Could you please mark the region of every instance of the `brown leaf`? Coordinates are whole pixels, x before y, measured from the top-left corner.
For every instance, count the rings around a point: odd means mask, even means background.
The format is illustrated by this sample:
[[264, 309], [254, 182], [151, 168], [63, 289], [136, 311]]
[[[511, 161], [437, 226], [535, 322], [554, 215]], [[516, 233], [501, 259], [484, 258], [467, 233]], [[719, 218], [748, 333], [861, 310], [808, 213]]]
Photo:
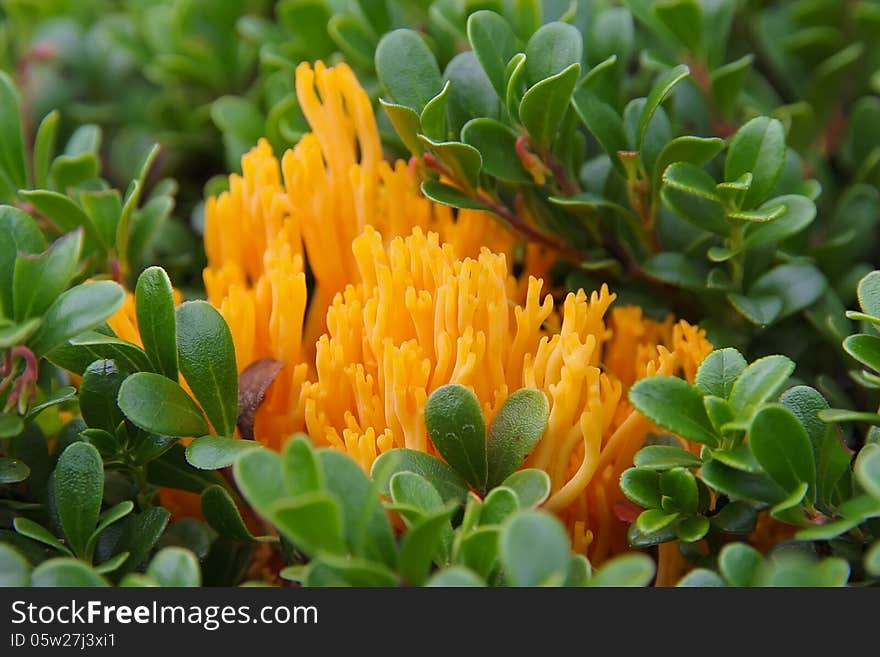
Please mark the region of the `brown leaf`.
[[264, 398], [266, 392], [284, 365], [282, 361], [275, 360], [271, 358], [266, 358], [255, 361], [242, 371], [239, 377], [238, 418], [237, 426], [243, 438], [250, 440], [254, 439], [254, 427], [255, 415]]

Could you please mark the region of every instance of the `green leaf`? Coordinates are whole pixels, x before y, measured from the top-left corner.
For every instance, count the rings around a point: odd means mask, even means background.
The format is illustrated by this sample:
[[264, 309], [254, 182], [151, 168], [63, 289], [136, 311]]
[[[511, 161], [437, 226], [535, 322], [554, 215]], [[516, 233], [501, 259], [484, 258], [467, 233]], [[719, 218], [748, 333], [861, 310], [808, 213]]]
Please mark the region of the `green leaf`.
[[128, 558], [116, 574], [121, 576], [141, 566], [167, 527], [171, 513], [163, 507], [149, 507], [139, 514], [131, 514], [123, 520], [124, 525], [122, 534], [117, 542], [115, 550], [117, 553], [130, 552], [129, 560]]
[[513, 490], [503, 486], [500, 486], [493, 489], [484, 499], [480, 515], [480, 525], [501, 525], [505, 520], [519, 509], [519, 500], [517, 495]]
[[93, 363], [85, 370], [80, 387], [79, 397], [81, 414], [87, 425], [92, 428], [98, 428], [112, 433], [125, 418], [116, 403], [119, 388], [126, 377], [118, 369], [113, 361], [105, 360], [98, 360]]
[[157, 372], [176, 382], [178, 378], [178, 354], [173, 289], [166, 272], [160, 267], [151, 267], [141, 272], [136, 285], [135, 296], [137, 321], [140, 336], [146, 353]]
[[421, 130], [420, 116], [414, 110], [408, 107], [380, 99], [379, 102], [385, 111], [398, 135], [406, 147], [413, 155], [420, 156], [424, 151], [424, 147], [418, 137]]
[[42, 315], [57, 297], [65, 290], [77, 271], [82, 247], [82, 230], [77, 230], [60, 237], [45, 253], [34, 256], [21, 253], [16, 260], [13, 278], [14, 320], [19, 322]]
[[642, 512], [638, 517], [635, 524], [640, 532], [646, 535], [656, 534], [662, 530], [670, 528], [675, 521], [681, 516], [676, 512], [669, 512], [659, 509], [649, 509]]
[[325, 483], [324, 488], [336, 498], [341, 507], [343, 523], [343, 534], [351, 553], [393, 567], [396, 561], [396, 548], [390, 524], [375, 487], [351, 457], [334, 449], [324, 449], [317, 452]]
[[113, 360], [120, 369], [131, 373], [139, 371], [151, 371], [152, 366], [144, 351], [136, 345], [96, 331], [87, 331], [70, 339], [68, 344], [56, 348], [46, 357], [52, 362], [62, 368], [80, 374], [84, 372], [87, 366], [96, 360]]
[[675, 587], [693, 587], [697, 588], [720, 587], [725, 587], [724, 581], [718, 574], [711, 570], [699, 567], [690, 571], [681, 579], [676, 583]]
[[305, 435], [299, 434], [287, 441], [282, 452], [282, 459], [283, 473], [287, 490], [291, 495], [296, 496], [321, 489], [323, 485], [323, 476], [315, 451]]
[[178, 384], [161, 375], [148, 372], [138, 372], [128, 377], [120, 387], [117, 402], [119, 407], [130, 421], [141, 429], [154, 433], [171, 436], [199, 436], [208, 433], [208, 427], [200, 409], [183, 388]]
[[360, 18], [354, 15], [334, 14], [327, 23], [327, 31], [348, 60], [365, 68], [373, 68], [373, 54], [376, 49], [376, 37]]
[[13, 519], [13, 526], [16, 532], [21, 535], [49, 546], [62, 553], [68, 555], [73, 556], [72, 551], [52, 534], [49, 530], [45, 528], [41, 525], [22, 516], [19, 516]]
[[[449, 121], [449, 131], [454, 135], [458, 135], [465, 123], [476, 118], [498, 118], [500, 114], [500, 103], [490, 81], [473, 52], [467, 51], [458, 54], [450, 61], [444, 72], [444, 79], [450, 83], [447, 114]], [[445, 139], [445, 135], [441, 135], [441, 139]]]
[[151, 561], [145, 574], [161, 586], [168, 587], [199, 587], [202, 583], [198, 561], [193, 553], [188, 550], [177, 547], [166, 547], [159, 551]]
[[40, 229], [32, 218], [21, 210], [8, 206], [0, 205], [0, 233], [7, 238], [0, 242], [0, 316], [13, 317], [13, 280], [15, 263], [20, 254], [37, 254], [45, 250], [45, 240]]
[[30, 203], [64, 232], [70, 232], [82, 227], [85, 232], [85, 251], [87, 252], [99, 246], [106, 249], [102, 242], [97, 228], [81, 207], [67, 197], [59, 193], [47, 190], [33, 190], [29, 191], [21, 191], [20, 196]]
[[430, 578], [425, 584], [426, 587], [450, 587], [454, 588], [471, 587], [482, 587], [486, 586], [485, 582], [475, 573], [471, 570], [462, 566], [453, 566], [439, 571]]
[[702, 463], [702, 459], [688, 451], [679, 447], [668, 445], [652, 445], [643, 448], [636, 453], [634, 460], [634, 466], [647, 470], [666, 470], [677, 467], [699, 467]]
[[483, 491], [486, 487], [488, 472], [485, 424], [479, 402], [473, 392], [461, 384], [447, 384], [436, 389], [427, 400], [424, 413], [426, 427], [433, 444], [449, 465], [474, 486]]
[[710, 529], [710, 521], [706, 518], [700, 515], [695, 515], [684, 519], [676, 525], [676, 536], [682, 541], [689, 543], [694, 543], [703, 539]]
[[102, 575], [113, 572], [120, 568], [128, 559], [130, 555], [128, 552], [122, 552], [102, 562], [101, 564], [94, 567], [94, 571], [98, 574]]
[[379, 80], [391, 98], [397, 103], [421, 113], [427, 103], [438, 94], [442, 87], [440, 71], [435, 57], [419, 34], [410, 29], [399, 29], [388, 33], [380, 40], [375, 52], [375, 67]]
[[328, 555], [322, 555], [319, 559], [313, 560], [306, 570], [302, 586], [314, 586], [393, 587], [399, 586], [400, 582], [393, 572], [380, 564], [369, 560], [353, 557], [335, 557]]
[[104, 486], [104, 477], [103, 462], [99, 453], [92, 445], [82, 442], [75, 442], [66, 448], [59, 458], [55, 471], [54, 492], [58, 516], [69, 546], [77, 556], [84, 556], [86, 544], [95, 528], [100, 512]]
[[711, 518], [711, 522], [718, 530], [728, 533], [748, 534], [754, 531], [757, 521], [757, 513], [753, 506], [743, 501], [732, 501], [727, 504], [715, 515]]
[[643, 142], [652, 118], [661, 104], [671, 93], [677, 84], [690, 75], [688, 67], [682, 64], [671, 69], [662, 76], [655, 84], [648, 95], [639, 123], [637, 150], [641, 150]]
[[0, 141], [3, 145], [0, 155], [0, 171], [9, 182], [11, 186], [10, 192], [14, 194], [16, 190], [27, 187], [27, 179], [21, 119], [21, 112], [18, 92], [12, 79], [4, 72], [0, 70]]
[[687, 514], [693, 514], [697, 512], [698, 502], [698, 492], [696, 478], [686, 467], [676, 467], [664, 472], [660, 476], [660, 491], [662, 495], [661, 504], [665, 511], [676, 512]]
[[227, 467], [233, 464], [238, 456], [247, 451], [262, 448], [257, 442], [220, 436], [206, 435], [197, 438], [190, 443], [186, 449], [186, 459], [193, 467], [203, 470], [215, 470]]
[[754, 455], [766, 473], [788, 492], [792, 492], [802, 483], [809, 484], [811, 497], [815, 499], [816, 469], [812, 446], [804, 429], [793, 413], [783, 406], [773, 405], [762, 408], [754, 417], [751, 424], [748, 443]]
[[659, 508], [661, 504], [660, 477], [656, 472], [637, 468], [630, 468], [623, 472], [620, 479], [620, 487], [625, 496], [633, 502], [645, 508]]
[[756, 280], [749, 290], [749, 298], [774, 297], [783, 303], [774, 320], [778, 320], [791, 315], [813, 304], [822, 294], [826, 288], [827, 282], [824, 276], [815, 266], [807, 264], [785, 264], [777, 267], [766, 273]]
[[701, 51], [703, 36], [702, 32], [703, 20], [701, 7], [699, 3], [694, 0], [666, 0], [654, 4], [654, 13], [658, 20], [677, 38], [680, 43], [692, 53], [697, 54]]
[[667, 143], [660, 152], [655, 163], [653, 177], [655, 196], [659, 191], [663, 175], [670, 165], [677, 162], [684, 162], [701, 167], [713, 159], [724, 147], [724, 141], [718, 138], [705, 138], [687, 135], [675, 138]]
[[422, 476], [438, 491], [445, 502], [463, 502], [468, 492], [468, 487], [463, 477], [441, 460], [431, 455], [415, 450], [400, 448], [395, 448], [383, 453], [374, 461], [371, 472], [371, 478], [380, 491], [386, 495], [390, 495], [390, 481], [397, 472], [413, 472]]
[[421, 132], [431, 139], [441, 141], [445, 141], [446, 137], [446, 125], [447, 103], [450, 87], [450, 83], [447, 81], [440, 92], [426, 104], [421, 113], [419, 122], [421, 127]]
[[423, 585], [428, 576], [434, 556], [441, 548], [443, 537], [449, 526], [449, 517], [451, 510], [447, 510], [428, 517], [411, 527], [404, 536], [401, 544], [399, 569], [402, 576], [407, 582], [417, 586]]
[[733, 114], [741, 90], [750, 70], [755, 55], [748, 54], [740, 58], [717, 68], [711, 74], [711, 87], [712, 97], [716, 105], [722, 113], [729, 116]]
[[217, 433], [224, 435], [233, 435], [236, 427], [238, 404], [238, 377], [234, 346], [230, 330], [222, 316], [214, 307], [202, 300], [183, 303], [176, 311], [177, 341], [180, 371]]
[[700, 392], [685, 381], [676, 377], [655, 376], [638, 381], [630, 390], [629, 399], [638, 410], [656, 424], [690, 441], [711, 446], [717, 445], [718, 438], [705, 410]]
[[490, 118], [476, 118], [467, 122], [462, 129], [461, 136], [462, 141], [478, 150], [482, 159], [482, 171], [502, 181], [513, 183], [532, 183], [532, 178], [525, 169], [516, 153], [516, 145], [517, 133], [503, 123]]
[[559, 73], [538, 82], [525, 93], [519, 107], [520, 119], [532, 138], [539, 144], [548, 147], [552, 144], [567, 111], [580, 73], [580, 64], [574, 63]]
[[24, 421], [20, 416], [9, 413], [0, 413], [0, 439], [12, 438], [21, 434], [24, 430]]
[[743, 208], [751, 208], [764, 200], [773, 189], [782, 174], [785, 158], [785, 135], [783, 125], [779, 120], [761, 116], [753, 119], [740, 128], [729, 144], [724, 173], [725, 180], [730, 181], [735, 180], [747, 173], [752, 173], [753, 181], [743, 200]]
[[652, 277], [667, 283], [688, 289], [701, 289], [705, 288], [706, 273], [702, 269], [701, 263], [697, 263], [691, 258], [679, 253], [669, 252], [663, 252], [650, 257], [643, 264], [643, 270]]
[[550, 476], [545, 471], [535, 468], [527, 468], [513, 473], [503, 481], [501, 485], [514, 491], [519, 501], [519, 507], [525, 509], [540, 506], [549, 496], [551, 488]]
[[499, 548], [500, 529], [495, 525], [479, 527], [467, 534], [462, 530], [463, 539], [460, 547], [458, 560], [481, 577], [488, 580], [497, 568]]
[[571, 557], [568, 574], [565, 582], [562, 586], [569, 587], [584, 587], [589, 586], [592, 575], [592, 567], [586, 556], [580, 554], [576, 554]]
[[31, 577], [31, 586], [38, 587], [48, 587], [83, 588], [106, 587], [110, 584], [99, 574], [82, 561], [70, 558], [55, 558], [42, 563], [33, 570]]
[[786, 492], [769, 477], [762, 473], [751, 473], [733, 468], [713, 459], [705, 462], [700, 471], [701, 478], [710, 487], [734, 500], [740, 500], [768, 504], [774, 504], [786, 498]]
[[665, 169], [663, 176], [663, 183], [668, 187], [715, 202], [721, 201], [716, 192], [716, 184], [713, 178], [699, 166], [686, 162], [676, 162]]
[[389, 487], [392, 500], [398, 504], [409, 505], [419, 510], [426, 516], [434, 513], [444, 508], [444, 503], [440, 495], [430, 482], [422, 476], [413, 472], [402, 471], [394, 474], [390, 481]]
[[760, 405], [772, 398], [780, 392], [794, 370], [795, 366], [791, 360], [781, 355], [773, 355], [756, 360], [743, 371], [732, 388], [730, 396], [730, 402], [738, 419], [745, 421], [752, 417]]
[[0, 319], [0, 350], [5, 350], [18, 345], [24, 344], [37, 329], [40, 325], [41, 319], [36, 317], [19, 324], [8, 322], [7, 324], [4, 320]]
[[857, 293], [859, 304], [864, 313], [873, 317], [880, 317], [880, 271], [872, 271], [861, 279], [858, 284]]
[[880, 371], [880, 337], [874, 335], [860, 334], [847, 337], [843, 344], [845, 351], [862, 364], [876, 371]]
[[530, 85], [534, 86], [541, 81], [556, 75], [576, 64], [581, 64], [583, 46], [581, 33], [574, 27], [566, 23], [558, 22], [551, 22], [540, 27], [530, 38], [525, 49], [526, 60], [525, 65], [525, 72]]
[[863, 448], [856, 459], [854, 466], [854, 473], [858, 482], [866, 492], [880, 501], [880, 447], [874, 444], [869, 444]]
[[60, 114], [57, 110], [53, 110], [43, 118], [37, 130], [34, 145], [34, 158], [33, 162], [34, 176], [34, 187], [39, 188], [46, 188], [49, 183], [48, 179], [49, 175], [50, 164], [53, 158]]
[[748, 587], [753, 585], [757, 572], [763, 561], [761, 554], [749, 545], [742, 543], [732, 543], [723, 547], [719, 553], [718, 564], [720, 572], [731, 586], [742, 587]]
[[108, 527], [130, 514], [134, 508], [134, 504], [129, 500], [125, 500], [113, 506], [100, 516], [97, 526], [90, 536], [84, 552], [90, 560], [94, 553], [95, 546], [100, 536]]
[[503, 99], [505, 95], [505, 69], [507, 64], [516, 52], [516, 38], [507, 21], [495, 12], [487, 10], [481, 10], [473, 13], [468, 17], [467, 26], [468, 39], [475, 55], [491, 83], [499, 98]]
[[431, 140], [424, 135], [419, 135], [420, 140], [451, 172], [457, 184], [462, 185], [468, 190], [475, 190], [478, 186], [479, 178], [482, 162], [479, 151], [469, 145], [459, 142], [439, 142]]
[[779, 402], [793, 413], [805, 430], [815, 451], [817, 451], [828, 429], [825, 423], [820, 416], [820, 412], [829, 408], [827, 401], [816, 389], [802, 385], [790, 388], [780, 397]]
[[770, 324], [779, 317], [783, 306], [783, 301], [777, 297], [771, 296], [750, 297], [740, 294], [731, 293], [727, 295], [728, 300], [738, 312], [751, 322], [759, 326], [766, 326]]
[[225, 488], [214, 485], [205, 489], [201, 496], [201, 509], [205, 519], [212, 528], [220, 535], [235, 541], [252, 541], [256, 540], [246, 526], [232, 498]]
[[576, 113], [589, 131], [596, 139], [609, 156], [613, 164], [621, 174], [626, 175], [618, 153], [629, 149], [627, 138], [622, 117], [613, 107], [604, 102], [594, 93], [585, 88], [579, 88], [575, 93], [572, 100]]
[[81, 192], [79, 200], [94, 225], [103, 245], [108, 249], [113, 245], [122, 211], [122, 204], [120, 195], [117, 190], [98, 190], [100, 191]]
[[57, 389], [40, 402], [30, 407], [27, 414], [26, 419], [33, 419], [43, 411], [54, 406], [66, 403], [77, 398], [77, 390], [72, 386], [66, 386]]
[[42, 324], [29, 342], [29, 346], [36, 355], [43, 356], [72, 338], [96, 327], [114, 314], [123, 304], [125, 297], [124, 290], [117, 284], [110, 281], [97, 281], [82, 284], [67, 290], [56, 299], [45, 313]]
[[275, 453], [265, 449], [251, 449], [241, 454], [233, 463], [233, 473], [236, 484], [247, 502], [262, 516], [267, 517], [271, 516], [271, 509], [273, 504], [287, 493], [285, 484], [281, 457]]
[[531, 452], [545, 431], [549, 414], [549, 403], [545, 394], [533, 388], [522, 388], [509, 396], [498, 411], [492, 424], [489, 429], [487, 446], [488, 472], [488, 488], [493, 488], [498, 485], [514, 472]]
[[323, 491], [315, 491], [290, 498], [282, 499], [272, 505], [270, 517], [281, 532], [307, 554], [313, 557], [326, 554], [342, 555], [346, 553], [346, 543], [344, 538], [342, 512], [340, 505], [331, 493]]
[[736, 349], [726, 348], [714, 351], [707, 356], [700, 366], [697, 372], [695, 382], [696, 387], [706, 394], [726, 399], [730, 396], [735, 382], [747, 366], [746, 360]]
[[465, 209], [471, 209], [487, 211], [492, 211], [486, 205], [472, 198], [457, 188], [440, 182], [437, 180], [427, 180], [421, 183], [421, 190], [425, 197], [438, 203], [456, 208]]
[[643, 587], [648, 585], [654, 577], [655, 567], [653, 560], [647, 555], [638, 553], [631, 553], [615, 557], [606, 562], [595, 573], [591, 579], [590, 586], [595, 587]]
[[25, 558], [10, 546], [5, 544], [0, 543], [0, 588], [19, 587], [27, 587], [30, 583], [31, 566]]
[[759, 207], [759, 211], [763, 211], [768, 208], [784, 207], [784, 212], [773, 220], [765, 223], [751, 223], [746, 228], [742, 248], [748, 250], [754, 249], [760, 246], [780, 241], [797, 234], [811, 224], [816, 215], [816, 207], [812, 200], [804, 196], [796, 195], [785, 195], [770, 199]]
[[[876, 541], [870, 548], [865, 555], [864, 560], [864, 566], [866, 571], [871, 575], [875, 577], [880, 577], [880, 541]], [[0, 568], [0, 572], [2, 572], [3, 568]]]
[[560, 585], [566, 577], [570, 555], [569, 541], [567, 533], [560, 521], [546, 512], [525, 510], [513, 515], [503, 526], [499, 540], [499, 555], [507, 581], [512, 586], [535, 586]]
[[30, 473], [30, 468], [22, 461], [14, 458], [0, 457], [0, 485], [20, 482], [26, 480]]

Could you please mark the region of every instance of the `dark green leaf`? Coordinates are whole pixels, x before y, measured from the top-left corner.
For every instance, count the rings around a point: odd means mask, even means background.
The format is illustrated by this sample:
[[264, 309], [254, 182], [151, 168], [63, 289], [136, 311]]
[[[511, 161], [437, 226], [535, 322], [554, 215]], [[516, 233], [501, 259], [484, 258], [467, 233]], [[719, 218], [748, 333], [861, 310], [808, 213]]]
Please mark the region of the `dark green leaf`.
[[630, 468], [622, 473], [620, 480], [620, 489], [628, 499], [645, 508], [659, 508], [661, 504], [660, 477], [656, 472], [637, 468]]
[[786, 498], [786, 492], [765, 474], [751, 473], [729, 467], [716, 460], [710, 460], [702, 466], [700, 472], [701, 478], [707, 485], [728, 496], [735, 500], [751, 501], [763, 504], [774, 504]]
[[131, 422], [142, 429], [154, 433], [171, 436], [199, 436], [208, 433], [208, 427], [200, 409], [181, 386], [161, 375], [147, 372], [138, 372], [128, 377], [120, 387], [117, 402], [119, 407]]
[[488, 473], [485, 424], [479, 402], [473, 392], [459, 384], [447, 384], [436, 389], [427, 400], [424, 413], [426, 427], [433, 444], [449, 465], [473, 485], [480, 489], [485, 489]]
[[549, 403], [545, 394], [533, 388], [523, 388], [510, 395], [498, 411], [489, 429], [487, 447], [488, 471], [488, 487], [493, 489], [516, 470], [535, 447], [546, 429], [549, 412]]
[[706, 357], [698, 369], [694, 385], [706, 394], [726, 399], [730, 396], [734, 383], [747, 366], [746, 360], [736, 349], [728, 348], [714, 351]]
[[250, 441], [220, 436], [207, 435], [197, 438], [190, 443], [186, 450], [187, 461], [194, 467], [204, 470], [215, 470], [227, 467], [233, 464], [238, 456], [247, 451], [260, 448], [261, 444]]
[[11, 186], [10, 193], [14, 194], [16, 190], [26, 187], [27, 179], [25, 163], [24, 144], [21, 123], [21, 112], [18, 92], [12, 79], [4, 72], [0, 70], [0, 141], [4, 145], [0, 152], [0, 171], [9, 182]]
[[397, 29], [382, 37], [375, 51], [375, 65], [379, 80], [391, 98], [397, 103], [421, 113], [425, 106], [442, 88], [440, 71], [435, 57], [418, 33], [408, 29]]
[[82, 247], [82, 230], [77, 230], [60, 237], [44, 254], [36, 255], [20, 254], [16, 260], [13, 279], [14, 319], [19, 322], [42, 315], [51, 306], [53, 301], [65, 290], [77, 271]]
[[178, 377], [178, 357], [173, 289], [166, 272], [160, 267], [150, 267], [140, 274], [138, 279], [135, 292], [137, 321], [139, 332], [144, 348], [156, 371], [176, 382]]
[[228, 326], [220, 313], [205, 301], [192, 301], [183, 304], [176, 310], [177, 341], [180, 371], [217, 433], [224, 435], [233, 435], [236, 425], [238, 402], [238, 377], [233, 340]]
[[466, 482], [461, 476], [446, 464], [437, 458], [423, 452], [408, 449], [396, 448], [383, 453], [374, 461], [371, 472], [371, 478], [382, 493], [386, 495], [390, 495], [390, 481], [397, 472], [412, 472], [421, 475], [431, 483], [434, 488], [438, 491], [445, 502], [462, 502], [467, 495], [468, 489]]
[[237, 541], [251, 541], [256, 540], [246, 526], [230, 494], [222, 486], [210, 486], [204, 490], [201, 496], [201, 507], [204, 517], [208, 524], [222, 536]]
[[117, 397], [119, 389], [125, 377], [118, 369], [113, 361], [105, 360], [94, 361], [85, 371], [80, 386], [79, 397], [81, 414], [89, 427], [102, 429], [112, 433], [125, 418], [117, 405]]
[[438, 203], [452, 207], [464, 209], [489, 210], [489, 208], [482, 203], [472, 198], [457, 188], [440, 182], [436, 180], [426, 180], [421, 185], [421, 191], [428, 198]]
[[806, 483], [812, 491], [810, 496], [815, 498], [816, 470], [812, 446], [803, 427], [792, 412], [782, 406], [773, 405], [762, 408], [754, 417], [751, 424], [748, 443], [753, 453], [765, 472], [769, 475], [788, 492], [792, 492], [802, 483]]
[[404, 536], [401, 543], [400, 558], [400, 573], [405, 580], [414, 585], [421, 586], [427, 578], [434, 556], [441, 548], [443, 537], [449, 526], [449, 519], [450, 511], [446, 510], [426, 518], [419, 523], [412, 526]]
[[50, 587], [54, 588], [61, 587], [71, 588], [96, 587], [106, 587], [110, 585], [105, 579], [86, 564], [81, 561], [70, 558], [56, 558], [44, 562], [35, 568], [31, 576], [31, 585], [35, 587]]
[[660, 426], [690, 441], [713, 446], [717, 444], [718, 438], [705, 410], [700, 392], [685, 381], [675, 377], [655, 376], [640, 380], [630, 389], [629, 400], [641, 413]]
[[639, 123], [637, 150], [641, 150], [643, 142], [652, 118], [663, 101], [669, 96], [676, 85], [690, 75], [688, 67], [684, 65], [678, 65], [667, 72], [655, 83], [647, 98]]
[[526, 56], [525, 71], [529, 83], [532, 87], [541, 81], [558, 74], [575, 64], [581, 64], [583, 47], [581, 33], [571, 25], [559, 22], [553, 22], [544, 25], [537, 30], [528, 41], [525, 51]]
[[467, 35], [474, 53], [500, 99], [504, 99], [505, 95], [505, 71], [506, 65], [516, 52], [516, 38], [507, 21], [495, 12], [486, 10], [481, 10], [475, 12], [468, 17], [467, 28]]
[[17, 459], [5, 457], [0, 457], [0, 485], [20, 482], [25, 480], [30, 475], [30, 469], [24, 462]]
[[740, 128], [730, 143], [726, 160], [724, 176], [727, 181], [735, 180], [747, 173], [752, 173], [753, 181], [743, 201], [743, 208], [751, 208], [763, 201], [775, 186], [781, 175], [785, 159], [785, 139], [784, 128], [779, 120], [761, 116], [753, 119]]
[[103, 462], [96, 448], [86, 442], [75, 442], [65, 449], [58, 461], [55, 472], [54, 496], [59, 519], [70, 547], [79, 556], [84, 556], [86, 545], [98, 521], [103, 494], [104, 482]]
[[114, 314], [123, 304], [125, 297], [124, 292], [118, 284], [110, 281], [97, 281], [82, 284], [65, 291], [52, 304], [45, 313], [41, 326], [29, 341], [30, 348], [39, 356], [45, 355], [72, 338], [96, 327]]
[[519, 107], [520, 119], [534, 141], [548, 148], [552, 143], [567, 111], [580, 73], [580, 64], [575, 63], [557, 74], [539, 81], [525, 93]]
[[[444, 72], [444, 79], [450, 83], [448, 104], [449, 131], [454, 135], [458, 135], [464, 124], [474, 118], [497, 118], [500, 114], [500, 103], [489, 79], [472, 51], [457, 54], [449, 63]], [[445, 135], [440, 135], [439, 140], [445, 139]], [[424, 132], [424, 111], [422, 120]]]
[[699, 467], [703, 461], [697, 456], [682, 448], [668, 445], [652, 445], [644, 448], [635, 454], [634, 465], [638, 468], [649, 470], [666, 470], [677, 467]]
[[477, 149], [480, 153], [482, 160], [482, 170], [486, 173], [505, 182], [518, 183], [532, 183], [532, 178], [525, 169], [516, 153], [517, 133], [504, 124], [491, 118], [477, 118], [466, 123], [462, 129], [461, 136], [463, 142]]
[[730, 396], [730, 402], [738, 419], [748, 419], [752, 417], [760, 405], [773, 398], [780, 392], [794, 370], [795, 364], [785, 356], [773, 355], [756, 360], [743, 371], [732, 388]]

